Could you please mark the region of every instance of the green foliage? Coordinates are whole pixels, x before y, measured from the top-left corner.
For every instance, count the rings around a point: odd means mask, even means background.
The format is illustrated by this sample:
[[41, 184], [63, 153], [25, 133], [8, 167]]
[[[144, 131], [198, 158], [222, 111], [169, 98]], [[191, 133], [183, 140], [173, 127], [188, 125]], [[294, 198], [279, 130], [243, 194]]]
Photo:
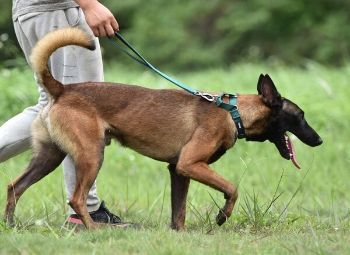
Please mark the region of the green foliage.
[[[326, 0], [318, 1], [298, 0], [274, 0], [270, 1], [258, 0], [215, 0], [203, 2], [203, 0], [183, 0], [169, 1], [165, 4], [162, 0], [130, 0], [126, 1], [104, 1], [104, 4], [114, 12], [120, 24], [122, 33], [155, 64], [163, 67], [176, 68], [184, 70], [222, 66], [226, 66], [233, 62], [244, 61], [260, 61], [303, 66], [306, 58], [329, 65], [342, 65], [350, 60], [350, 31], [347, 26], [350, 22], [350, 0]], [[19, 52], [14, 49], [15, 40], [9, 15], [9, 2], [5, 1], [0, 11], [0, 27], [2, 32], [10, 35], [6, 43], [6, 50], [1, 50], [0, 59], [11, 59]], [[102, 39], [102, 44], [105, 49], [104, 59], [127, 63], [131, 61], [119, 55], [113, 45], [109, 43], [107, 39]], [[3, 64], [12, 66], [17, 63], [7, 62]]]
[[[349, 58], [350, 32], [345, 25], [350, 21], [349, 9], [350, 1], [320, 1], [316, 4], [311, 1], [295, 1], [291, 0], [273, 1], [252, 0], [248, 1], [239, 0], [233, 1], [222, 0], [210, 1], [205, 4], [201, 0], [187, 1], [171, 1], [165, 5], [159, 0], [155, 0], [151, 3], [143, 1], [135, 1], [133, 21], [126, 29], [129, 36], [136, 44], [141, 46], [150, 57], [162, 65], [171, 64], [185, 68], [221, 65], [243, 60], [261, 60], [282, 61], [289, 64], [304, 64], [304, 58], [310, 58], [323, 63], [341, 64]], [[120, 8], [121, 24], [123, 28], [123, 9]]]
[[28, 69], [23, 70], [19, 69], [7, 70], [9, 69], [2, 69], [0, 72], [0, 86], [1, 90], [0, 97], [0, 109], [2, 109], [0, 112], [0, 123], [3, 123], [3, 121], [20, 112], [27, 107], [35, 104], [38, 97], [38, 93], [36, 89], [36, 86], [32, 72]]
[[24, 61], [21, 57], [21, 52], [17, 42], [13, 28], [11, 15], [12, 5], [12, 1], [5, 1], [1, 3], [0, 14], [0, 67], [6, 66], [7, 67], [18, 67], [19, 65], [23, 65]]

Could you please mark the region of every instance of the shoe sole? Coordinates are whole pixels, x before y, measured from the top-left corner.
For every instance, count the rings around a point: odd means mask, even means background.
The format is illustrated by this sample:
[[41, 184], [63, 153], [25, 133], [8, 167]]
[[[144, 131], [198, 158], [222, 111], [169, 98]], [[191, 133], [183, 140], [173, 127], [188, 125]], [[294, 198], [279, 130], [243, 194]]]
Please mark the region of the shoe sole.
[[[134, 224], [130, 223], [111, 224], [106, 223], [102, 223], [96, 222], [99, 224], [104, 225], [108, 227], [109, 226], [119, 228], [126, 228], [133, 227]], [[84, 225], [81, 219], [80, 219], [69, 217], [67, 220], [67, 222], [75, 225]]]
[[75, 218], [69, 217], [67, 221], [67, 222], [77, 225], [84, 225], [82, 221], [82, 220]]

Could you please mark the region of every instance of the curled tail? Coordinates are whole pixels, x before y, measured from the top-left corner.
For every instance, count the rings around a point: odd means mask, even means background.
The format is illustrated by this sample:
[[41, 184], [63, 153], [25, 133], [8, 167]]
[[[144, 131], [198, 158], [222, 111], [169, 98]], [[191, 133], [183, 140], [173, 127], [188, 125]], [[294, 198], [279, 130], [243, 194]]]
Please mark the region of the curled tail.
[[87, 33], [80, 29], [76, 28], [64, 28], [51, 32], [46, 35], [40, 40], [38, 42], [33, 49], [30, 57], [30, 61], [33, 69], [37, 76], [38, 80], [46, 89], [49, 94], [54, 98], [59, 97], [63, 91], [63, 85], [58, 81], [54, 79], [50, 72], [48, 68], [48, 60], [52, 53], [59, 48], [70, 45], [75, 45], [87, 48], [87, 49], [94, 50], [95, 48], [95, 44], [91, 37]]

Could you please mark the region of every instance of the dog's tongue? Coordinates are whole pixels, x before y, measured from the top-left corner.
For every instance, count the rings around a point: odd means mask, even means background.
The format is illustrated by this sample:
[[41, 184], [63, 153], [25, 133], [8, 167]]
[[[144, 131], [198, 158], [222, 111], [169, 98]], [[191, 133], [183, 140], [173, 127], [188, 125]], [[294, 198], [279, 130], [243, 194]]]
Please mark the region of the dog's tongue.
[[287, 134], [285, 132], [285, 140], [287, 148], [289, 152], [292, 163], [299, 169], [301, 169], [301, 168], [298, 162], [297, 163], [296, 154], [294, 148], [294, 147], [291, 140]]

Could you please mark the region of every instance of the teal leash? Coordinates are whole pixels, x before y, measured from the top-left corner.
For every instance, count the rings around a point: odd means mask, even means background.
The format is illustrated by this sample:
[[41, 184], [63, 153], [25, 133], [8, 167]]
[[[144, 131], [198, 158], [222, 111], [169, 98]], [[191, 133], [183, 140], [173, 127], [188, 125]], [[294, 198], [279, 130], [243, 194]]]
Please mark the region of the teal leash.
[[117, 38], [127, 46], [139, 59], [137, 59], [128, 52], [126, 53], [130, 56], [135, 60], [140, 63], [151, 69], [153, 71], [167, 80], [181, 88], [190, 93], [194, 95], [198, 95], [199, 91], [198, 91], [179, 81], [173, 78], [162, 72], [156, 68], [145, 59], [137, 50], [133, 47], [118, 33], [116, 33]]
[[[211, 94], [202, 92], [192, 88], [186, 84], [177, 80], [162, 72], [156, 68], [151, 64], [119, 33], [117, 31], [115, 34], [117, 38], [135, 54], [135, 55], [132, 54], [127, 50], [123, 48], [114, 40], [112, 41], [116, 44], [117, 48], [126, 54], [131, 58], [137, 62], [147, 67], [165, 79], [193, 95], [202, 97], [204, 99], [210, 102], [214, 102], [219, 107], [229, 111], [232, 118], [236, 126], [238, 134], [238, 138], [246, 138], [245, 131], [237, 106], [237, 95], [230, 94], [224, 93], [219, 96], [215, 96]], [[229, 103], [224, 103], [223, 98], [226, 95], [229, 99]]]

